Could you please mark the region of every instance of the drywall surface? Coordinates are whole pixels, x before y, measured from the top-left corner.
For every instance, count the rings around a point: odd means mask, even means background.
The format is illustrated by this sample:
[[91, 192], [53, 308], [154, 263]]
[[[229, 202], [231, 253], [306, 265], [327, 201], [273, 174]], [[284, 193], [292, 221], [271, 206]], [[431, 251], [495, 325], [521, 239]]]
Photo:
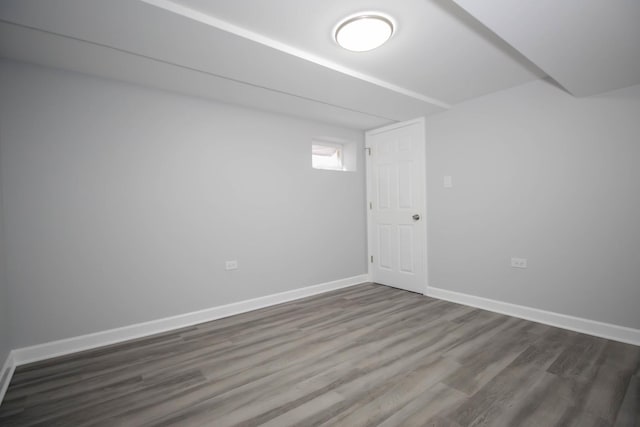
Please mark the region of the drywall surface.
[[[6, 279], [5, 256], [4, 226], [3, 225], [4, 222], [2, 206], [2, 182], [0, 173], [0, 368], [1, 370], [12, 348], [11, 343], [10, 319], [9, 312], [10, 307], [8, 297], [8, 284]], [[2, 139], [2, 123], [0, 120], [0, 142]], [[0, 380], [3, 373], [0, 370]], [[0, 92], [1, 97], [2, 92]]]
[[[427, 121], [429, 265], [430, 269], [430, 286], [633, 328], [640, 328], [640, 169], [640, 85], [588, 98], [576, 99], [547, 81], [538, 81], [463, 103], [449, 111], [429, 117]], [[517, 269], [510, 267], [510, 257], [528, 258], [528, 269]], [[443, 176], [452, 176], [453, 188], [443, 188]]]
[[[2, 124], [2, 171], [9, 289], [12, 303], [12, 331], [15, 348], [170, 316], [366, 273], [365, 185], [362, 149], [358, 149], [358, 172], [323, 171], [311, 169], [311, 138], [326, 137], [352, 141], [362, 148], [363, 132], [219, 104], [74, 73], [3, 62], [0, 77], [3, 101], [0, 108]], [[226, 260], [238, 260], [238, 270], [225, 271]]]
[[[0, 277], [0, 370], [12, 349], [10, 338], [9, 317], [9, 308], [7, 286], [6, 280]], [[0, 371], [0, 376], [3, 374]]]

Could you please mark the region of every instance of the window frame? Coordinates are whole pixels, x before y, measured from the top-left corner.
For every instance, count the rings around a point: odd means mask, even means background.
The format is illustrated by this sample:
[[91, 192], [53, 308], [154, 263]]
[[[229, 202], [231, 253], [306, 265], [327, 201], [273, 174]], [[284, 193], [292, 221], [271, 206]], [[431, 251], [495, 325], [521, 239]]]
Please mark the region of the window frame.
[[[339, 142], [323, 140], [324, 139], [313, 138], [311, 146], [312, 168], [318, 170], [341, 171], [346, 171], [345, 162], [345, 144]], [[322, 156], [314, 155], [314, 146], [331, 147], [336, 149], [337, 156], [339, 160], [339, 167], [322, 167], [318, 165], [314, 162], [314, 157], [329, 157], [327, 156]]]

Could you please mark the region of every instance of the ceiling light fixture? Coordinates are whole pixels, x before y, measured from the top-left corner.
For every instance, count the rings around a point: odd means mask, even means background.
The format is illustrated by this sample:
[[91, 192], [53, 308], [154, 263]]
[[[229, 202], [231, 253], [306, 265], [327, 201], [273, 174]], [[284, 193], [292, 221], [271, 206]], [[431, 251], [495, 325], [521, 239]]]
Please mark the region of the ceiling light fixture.
[[339, 23], [335, 31], [335, 41], [342, 47], [348, 50], [358, 52], [363, 52], [372, 50], [384, 44], [392, 35], [394, 31], [393, 21], [389, 18], [377, 13], [366, 13], [350, 17]]

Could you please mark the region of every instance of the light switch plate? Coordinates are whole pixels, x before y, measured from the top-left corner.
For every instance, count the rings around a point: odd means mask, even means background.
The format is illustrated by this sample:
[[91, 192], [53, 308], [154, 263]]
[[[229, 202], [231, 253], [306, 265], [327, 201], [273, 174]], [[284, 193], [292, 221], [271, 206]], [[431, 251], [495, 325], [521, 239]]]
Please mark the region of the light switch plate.
[[443, 184], [444, 188], [451, 188], [453, 187], [452, 176], [444, 176], [443, 179]]

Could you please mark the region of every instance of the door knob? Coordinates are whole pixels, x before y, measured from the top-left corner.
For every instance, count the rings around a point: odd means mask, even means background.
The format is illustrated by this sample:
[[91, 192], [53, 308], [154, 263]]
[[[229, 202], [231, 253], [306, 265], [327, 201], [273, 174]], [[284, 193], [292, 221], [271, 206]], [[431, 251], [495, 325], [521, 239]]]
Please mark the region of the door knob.
[[414, 214], [412, 217], [413, 220], [416, 221], [420, 219], [420, 215], [418, 214]]

